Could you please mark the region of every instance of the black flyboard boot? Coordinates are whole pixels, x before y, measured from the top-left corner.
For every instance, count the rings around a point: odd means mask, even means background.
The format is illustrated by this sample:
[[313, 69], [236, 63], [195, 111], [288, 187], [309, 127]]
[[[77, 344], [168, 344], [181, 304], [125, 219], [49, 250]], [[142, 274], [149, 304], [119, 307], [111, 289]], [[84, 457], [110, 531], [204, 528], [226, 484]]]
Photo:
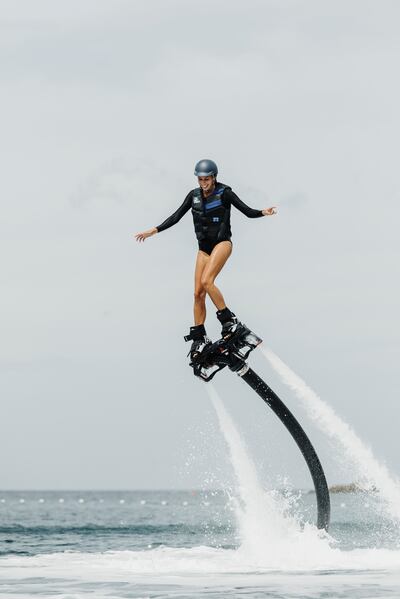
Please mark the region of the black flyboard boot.
[[216, 314], [218, 319], [222, 325], [221, 336], [224, 339], [229, 339], [236, 330], [239, 323], [240, 324], [235, 314], [229, 310], [226, 306], [223, 310], [218, 310]]
[[201, 325], [197, 325], [190, 327], [190, 331], [189, 335], [184, 336], [185, 341], [193, 340], [191, 348], [189, 352], [191, 363], [197, 358], [206, 346], [211, 345], [211, 340], [207, 337], [205, 328], [203, 324]]

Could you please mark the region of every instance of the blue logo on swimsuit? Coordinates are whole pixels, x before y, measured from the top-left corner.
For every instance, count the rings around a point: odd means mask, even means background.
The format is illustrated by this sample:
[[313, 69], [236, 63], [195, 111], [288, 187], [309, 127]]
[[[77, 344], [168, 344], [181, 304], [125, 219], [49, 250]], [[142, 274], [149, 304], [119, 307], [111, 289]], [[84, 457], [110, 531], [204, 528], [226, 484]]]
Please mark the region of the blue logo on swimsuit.
[[213, 217], [213, 222], [219, 222], [219, 217]]

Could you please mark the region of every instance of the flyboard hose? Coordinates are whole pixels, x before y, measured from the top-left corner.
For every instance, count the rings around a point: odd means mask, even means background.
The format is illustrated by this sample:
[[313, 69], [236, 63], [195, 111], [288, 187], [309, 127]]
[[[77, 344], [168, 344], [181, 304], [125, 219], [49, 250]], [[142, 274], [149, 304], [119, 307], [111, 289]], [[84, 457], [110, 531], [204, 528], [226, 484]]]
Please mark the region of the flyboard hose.
[[[273, 411], [284, 425], [298, 446], [306, 462], [312, 478], [316, 495], [317, 505], [317, 528], [328, 530], [330, 521], [330, 497], [327, 482], [322, 466], [311, 442], [303, 429], [293, 414], [276, 394], [245, 362], [250, 352], [260, 344], [262, 340], [253, 333], [244, 325], [240, 323], [230, 339], [221, 339], [207, 346], [191, 363], [195, 375], [206, 381], [210, 381], [217, 372], [227, 366], [241, 377], [263, 400]], [[185, 340], [190, 340], [188, 336]]]
[[317, 528], [328, 530], [330, 519], [330, 499], [328, 487], [325, 475], [319, 459], [308, 437], [298, 421], [282, 401], [270, 387], [250, 368], [241, 377], [263, 400], [273, 411], [281, 421], [292, 436], [304, 457], [311, 475], [314, 485], [317, 503]]

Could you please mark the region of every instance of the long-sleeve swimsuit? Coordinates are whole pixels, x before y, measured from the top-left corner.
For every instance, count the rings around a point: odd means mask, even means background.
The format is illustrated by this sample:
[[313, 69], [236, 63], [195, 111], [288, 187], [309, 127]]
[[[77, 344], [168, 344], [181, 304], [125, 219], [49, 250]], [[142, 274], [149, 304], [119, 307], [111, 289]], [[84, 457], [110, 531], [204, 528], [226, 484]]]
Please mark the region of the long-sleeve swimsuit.
[[223, 241], [231, 241], [230, 211], [232, 205], [249, 218], [258, 218], [263, 216], [262, 210], [253, 209], [247, 205], [233, 192], [231, 188], [220, 183], [217, 183], [213, 194], [205, 198], [200, 188], [194, 189], [189, 192], [180, 207], [170, 216], [157, 227], [158, 232], [162, 232], [179, 222], [182, 217], [192, 208], [195, 230], [199, 245], [199, 249], [208, 254], [211, 254], [212, 249], [219, 243]]

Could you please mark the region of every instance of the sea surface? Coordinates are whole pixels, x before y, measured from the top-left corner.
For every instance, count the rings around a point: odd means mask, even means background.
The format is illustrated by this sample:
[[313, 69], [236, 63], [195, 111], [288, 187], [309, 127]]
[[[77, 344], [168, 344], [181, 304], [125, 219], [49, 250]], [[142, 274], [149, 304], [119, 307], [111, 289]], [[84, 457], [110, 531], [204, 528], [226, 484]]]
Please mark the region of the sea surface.
[[[59, 597], [72, 599], [84, 597], [117, 598], [265, 597], [302, 599], [400, 597], [400, 531], [390, 518], [386, 518], [372, 493], [332, 494], [332, 522], [329, 538], [311, 525], [315, 510], [315, 493], [306, 491], [294, 492], [285, 530], [277, 530], [276, 521], [271, 521], [270, 534], [261, 518], [258, 531], [246, 530], [246, 508], [240, 498], [225, 491], [182, 491], [48, 492], [0, 492], [0, 598]], [[274, 492], [274, 500], [288, 506], [286, 494]], [[270, 498], [266, 497], [265, 513], [270, 513]], [[293, 528], [293, 514], [302, 522]]]
[[208, 598], [357, 599], [400, 598], [400, 483], [372, 454], [346, 425], [307, 387], [290, 373], [290, 383], [312, 407], [323, 428], [328, 420], [343, 451], [343, 460], [355, 462], [356, 470], [371, 491], [332, 494], [332, 518], [329, 533], [316, 529], [316, 495], [311, 489], [300, 490], [264, 488], [245, 444], [225, 405], [212, 386], [207, 386], [234, 475], [234, 484], [226, 489], [177, 491], [0, 492], [0, 599], [22, 599], [34, 597], [77, 599], [88, 597], [114, 599]]

